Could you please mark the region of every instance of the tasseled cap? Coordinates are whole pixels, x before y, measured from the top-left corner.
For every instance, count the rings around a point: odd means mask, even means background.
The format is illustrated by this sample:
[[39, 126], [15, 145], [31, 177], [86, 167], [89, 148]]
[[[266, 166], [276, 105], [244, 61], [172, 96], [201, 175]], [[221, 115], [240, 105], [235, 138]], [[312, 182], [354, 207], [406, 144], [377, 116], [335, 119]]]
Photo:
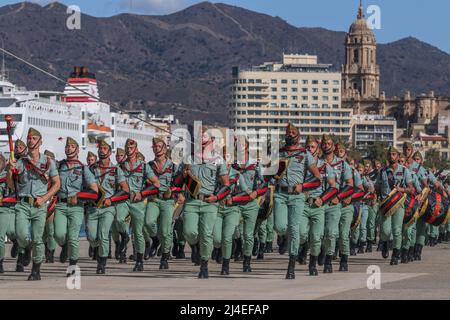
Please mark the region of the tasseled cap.
[[137, 148], [137, 142], [134, 140], [130, 138], [129, 138], [126, 140], [125, 147], [132, 146], [136, 146]]
[[28, 131], [28, 136], [33, 136], [42, 137], [40, 132], [37, 130], [31, 127], [30, 127]]
[[119, 155], [125, 155], [125, 150], [121, 148], [117, 148], [116, 150], [116, 154]]
[[52, 152], [48, 150], [45, 150], [44, 152], [44, 156], [45, 155], [49, 157], [53, 160], [55, 160], [55, 154]]
[[70, 144], [74, 144], [74, 145], [78, 146], [78, 142], [74, 139], [70, 137], [67, 137], [66, 144], [66, 146]]
[[101, 139], [103, 140], [99, 140], [97, 144], [98, 148], [102, 147], [100, 146], [105, 146], [109, 148], [110, 150], [111, 148], [111, 146], [105, 141], [107, 140]]

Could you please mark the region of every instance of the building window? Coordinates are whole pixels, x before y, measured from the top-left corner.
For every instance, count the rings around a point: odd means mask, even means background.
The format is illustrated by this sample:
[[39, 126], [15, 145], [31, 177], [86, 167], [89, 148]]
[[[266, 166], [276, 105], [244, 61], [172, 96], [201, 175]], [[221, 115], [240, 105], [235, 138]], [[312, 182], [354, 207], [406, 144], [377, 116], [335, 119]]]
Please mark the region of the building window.
[[288, 89], [284, 87], [280, 89], [283, 91], [281, 92], [287, 92], [288, 90]]
[[298, 88], [292, 88], [292, 92], [298, 92]]
[[327, 88], [323, 88], [322, 91], [324, 93], [328, 93], [329, 91], [329, 89]]
[[333, 85], [339, 85], [339, 80], [333, 80]]
[[288, 97], [283, 95], [284, 96], [281, 96], [282, 101], [283, 100], [287, 100]]
[[307, 80], [302, 80], [302, 84], [307, 84], [310, 82]]
[[329, 83], [329, 81], [328, 80], [324, 80], [321, 82], [325, 85], [328, 85]]
[[312, 84], [314, 85], [315, 83], [316, 85], [320, 82], [318, 80], [312, 80]]
[[292, 80], [292, 84], [298, 84], [298, 80]]
[[277, 88], [271, 88], [272, 93], [273, 92], [277, 92]]
[[271, 97], [272, 100], [276, 100], [277, 98], [277, 96], [273, 95]]
[[271, 84], [277, 84], [277, 79], [271, 79]]
[[289, 82], [285, 79], [282, 79], [281, 82], [281, 84], [286, 84]]

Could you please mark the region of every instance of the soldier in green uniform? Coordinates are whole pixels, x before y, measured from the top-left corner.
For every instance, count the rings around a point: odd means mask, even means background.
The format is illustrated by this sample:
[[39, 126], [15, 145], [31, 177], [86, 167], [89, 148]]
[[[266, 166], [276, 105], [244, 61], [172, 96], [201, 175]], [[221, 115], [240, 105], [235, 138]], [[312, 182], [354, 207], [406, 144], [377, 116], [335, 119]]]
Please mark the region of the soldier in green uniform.
[[31, 239], [33, 246], [33, 265], [31, 274], [27, 280], [40, 280], [40, 266], [44, 259], [44, 249], [43, 236], [48, 202], [58, 191], [60, 187], [60, 182], [55, 162], [48, 157], [40, 153], [39, 149], [42, 144], [42, 139], [41, 135], [37, 130], [30, 128], [28, 132], [27, 139], [28, 155], [17, 160], [11, 159], [9, 163], [8, 178], [8, 185], [12, 190], [15, 184], [13, 179], [17, 179], [18, 197], [18, 203], [15, 208], [16, 220], [16, 234], [21, 247], [24, 248], [28, 245], [28, 238], [29, 228], [31, 224]]
[[[89, 151], [87, 156], [86, 159], [87, 166], [89, 167], [97, 162], [97, 157], [93, 152]], [[85, 232], [86, 236], [88, 234], [87, 219], [87, 207], [88, 206], [84, 205], [84, 224]], [[94, 253], [94, 250], [90, 244], [89, 245], [88, 255], [95, 260], [96, 258], [97, 257], [93, 258]]]
[[175, 198], [180, 198], [180, 202], [184, 199], [178, 194], [171, 193], [174, 181], [178, 175], [178, 167], [168, 156], [168, 151], [166, 143], [163, 139], [154, 137], [152, 148], [155, 155], [155, 159], [149, 162], [149, 166], [152, 173], [159, 182], [159, 193], [153, 199], [149, 199], [146, 211], [146, 218], [145, 225], [152, 240], [153, 248], [151, 251], [156, 251], [158, 241], [158, 234], [160, 235], [161, 249], [160, 269], [169, 269], [168, 261], [170, 257], [170, 250], [172, 246], [173, 238], [173, 218], [175, 206]]
[[[317, 276], [318, 272], [316, 266], [321, 249], [324, 234], [325, 214], [325, 209], [327, 205], [323, 200], [330, 188], [336, 188], [336, 176], [333, 169], [323, 158], [319, 158], [319, 150], [318, 143], [313, 137], [309, 136], [306, 141], [306, 148], [314, 157], [314, 161], [317, 165], [321, 178], [322, 182], [320, 186], [311, 190], [306, 193], [305, 209], [301, 212], [299, 224], [300, 228], [300, 246], [309, 242], [310, 255], [309, 264], [309, 276]], [[308, 171], [306, 175], [306, 180], [312, 179], [313, 175]], [[328, 136], [324, 135], [321, 141], [326, 141]], [[302, 248], [306, 252], [307, 248]]]
[[376, 198], [376, 193], [374, 187], [376, 181], [377, 173], [373, 168], [371, 160], [364, 160], [364, 174], [363, 178], [368, 188], [368, 191], [375, 197], [371, 200], [367, 200], [365, 204], [366, 204], [368, 210], [367, 227], [367, 246], [364, 252], [372, 252], [372, 246], [375, 242], [376, 234], [376, 228], [377, 218], [378, 206]]
[[[380, 196], [382, 202], [388, 195], [395, 187], [400, 192], [412, 195], [414, 194], [413, 179], [410, 170], [398, 163], [400, 154], [398, 150], [393, 147], [388, 150], [389, 166], [387, 166], [381, 170], [376, 183], [376, 188]], [[386, 258], [389, 256], [389, 248], [388, 243], [391, 233], [393, 237], [393, 251], [391, 259], [391, 265], [397, 265], [400, 258], [400, 251], [402, 243], [402, 235], [404, 212], [404, 205], [402, 205], [393, 215], [388, 217], [384, 216], [381, 217], [381, 230], [382, 252], [383, 257]]]
[[13, 238], [15, 235], [14, 221], [15, 219], [14, 212], [14, 208], [12, 208], [7, 204], [3, 202], [4, 197], [8, 196], [10, 192], [7, 183], [6, 160], [2, 153], [0, 156], [0, 273], [4, 273], [3, 262], [5, 255], [5, 236], [8, 236], [8, 238]]
[[[336, 246], [336, 242], [340, 234], [340, 225], [342, 204], [340, 203], [338, 198], [334, 198], [325, 208], [324, 245], [325, 256], [324, 273], [333, 273], [332, 261]], [[324, 163], [326, 163], [332, 167], [334, 171], [336, 179], [336, 187], [339, 191], [346, 185], [353, 186], [353, 179], [351, 169], [347, 162], [335, 155], [336, 147], [330, 136], [324, 136], [321, 143], [321, 151], [322, 149]], [[348, 261], [349, 247], [347, 251], [343, 250], [340, 263], [339, 271], [348, 271]], [[343, 203], [349, 204], [352, 199], [345, 199]], [[351, 222], [353, 211], [351, 217], [345, 217]], [[348, 232], [350, 227], [349, 225], [348, 225]]]
[[[136, 254], [134, 271], [144, 271], [143, 258], [145, 247], [145, 242], [143, 232], [145, 216], [145, 206], [144, 199], [141, 193], [148, 182], [153, 184], [159, 188], [158, 180], [144, 161], [137, 159], [138, 152], [138, 146], [136, 141], [132, 139], [127, 139], [125, 149], [127, 157], [125, 162], [118, 165], [123, 173], [129, 188], [130, 195], [130, 199], [124, 202], [125, 206], [116, 207], [117, 217], [121, 217], [119, 221], [119, 225], [127, 225], [122, 222], [122, 218], [131, 215], [131, 226], [134, 239]], [[126, 247], [128, 240], [128, 229], [123, 230], [119, 228], [122, 240], [121, 247], [121, 261], [126, 260]]]
[[[208, 278], [208, 260], [210, 259], [213, 248], [213, 230], [218, 211], [218, 202], [229, 194], [229, 182], [227, 169], [223, 158], [215, 153], [213, 149], [213, 141], [207, 132], [203, 132], [202, 137], [202, 153], [196, 156], [196, 161], [201, 163], [188, 164], [184, 164], [183, 168], [185, 176], [200, 183], [200, 187], [197, 194], [186, 193], [186, 201], [184, 206], [183, 221], [183, 232], [188, 243], [198, 251], [200, 256], [200, 271], [198, 275], [199, 278]], [[223, 191], [214, 194], [219, 183], [225, 187]]]
[[89, 168], [78, 160], [79, 150], [79, 144], [72, 138], [68, 137], [66, 141], [65, 152], [66, 158], [59, 163], [58, 168], [61, 182], [61, 186], [58, 193], [57, 204], [55, 210], [54, 224], [56, 241], [62, 248], [60, 260], [63, 264], [67, 258], [67, 250], [70, 250], [69, 265], [72, 266], [77, 265], [79, 254], [79, 235], [84, 215], [84, 205], [80, 203], [77, 198], [77, 192], [82, 191], [85, 186], [98, 193], [98, 188], [93, 175]]
[[[127, 247], [129, 240], [129, 228], [130, 230], [129, 221], [129, 217], [128, 202], [117, 203], [115, 207], [116, 211], [115, 218], [112, 225], [111, 235], [115, 243], [115, 259], [116, 255], [120, 263], [127, 263]], [[125, 150], [121, 148], [117, 148], [115, 157], [116, 165], [121, 167], [121, 169], [125, 172], [124, 165], [127, 159]], [[134, 241], [133, 243], [133, 249], [134, 247]]]
[[[366, 246], [367, 236], [367, 227], [368, 209], [366, 205], [362, 201], [358, 201], [353, 204], [356, 211], [359, 205], [360, 215], [360, 221], [359, 225], [351, 230], [351, 238], [350, 255], [355, 255], [358, 253], [363, 253]], [[369, 186], [366, 181], [363, 177], [364, 170], [364, 166], [361, 164], [352, 166], [354, 185], [356, 189], [355, 192], [364, 191], [368, 191]], [[358, 249], [358, 252], [355, 250]]]
[[[54, 254], [56, 247], [56, 241], [54, 235], [54, 214], [47, 214], [46, 223], [45, 225], [43, 239], [45, 247], [45, 263], [54, 263]], [[56, 161], [54, 153], [48, 150], [44, 150], [44, 155], [52, 159], [53, 161]], [[55, 162], [57, 166], [59, 163]]]
[[304, 209], [305, 199], [305, 195], [302, 191], [302, 186], [308, 169], [317, 179], [321, 178], [314, 159], [310, 153], [300, 146], [300, 135], [298, 130], [293, 124], [288, 124], [286, 129], [285, 146], [280, 151], [281, 166], [284, 161], [288, 161], [285, 170], [277, 175], [275, 183], [274, 204], [274, 228], [278, 235], [288, 235], [288, 241], [289, 261], [286, 279], [295, 279], [295, 265], [298, 255], [300, 239], [300, 217]]
[[128, 184], [121, 168], [117, 166], [112, 165], [110, 158], [111, 154], [111, 147], [104, 139], [98, 143], [98, 155], [100, 160], [89, 168], [94, 175], [99, 189], [103, 194], [102, 198], [96, 206], [90, 204], [87, 209], [88, 221], [88, 240], [93, 248], [98, 248], [97, 257], [97, 274], [104, 274], [106, 266], [107, 259], [109, 252], [109, 232], [116, 213], [114, 203], [112, 203], [111, 198], [119, 188], [125, 192], [129, 192]]
[[[238, 191], [246, 192], [250, 196], [251, 201], [243, 205], [238, 205], [243, 224], [243, 234], [241, 234], [241, 238], [243, 238], [243, 253], [244, 257], [243, 262], [243, 272], [251, 272], [251, 259], [254, 242], [254, 232], [259, 209], [259, 206], [257, 198], [257, 188], [263, 181], [261, 170], [258, 162], [252, 162], [249, 157], [249, 144], [248, 139], [242, 142], [238, 139], [237, 144], [237, 150], [242, 150], [244, 158], [242, 164], [235, 163], [233, 166], [234, 170], [238, 171], [239, 173]], [[263, 251], [265, 243], [261, 243], [262, 249]]]

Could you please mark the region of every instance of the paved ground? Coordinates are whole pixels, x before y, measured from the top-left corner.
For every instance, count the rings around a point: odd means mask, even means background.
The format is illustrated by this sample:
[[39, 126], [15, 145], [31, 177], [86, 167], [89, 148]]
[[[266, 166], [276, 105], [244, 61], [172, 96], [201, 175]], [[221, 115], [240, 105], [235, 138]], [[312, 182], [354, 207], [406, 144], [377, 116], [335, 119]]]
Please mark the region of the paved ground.
[[[70, 290], [66, 288], [65, 266], [57, 262], [53, 264], [44, 264], [42, 268], [42, 281], [30, 282], [26, 280], [30, 271], [31, 265], [26, 268], [26, 273], [15, 273], [15, 260], [8, 258], [5, 261], [6, 274], [0, 275], [0, 299], [121, 299], [186, 299], [190, 300], [203, 299], [254, 299], [258, 300], [273, 299], [413, 299], [450, 299], [450, 244], [441, 244], [437, 247], [424, 249], [422, 261], [393, 267], [389, 265], [389, 260], [384, 260], [378, 252], [351, 257], [349, 263], [350, 273], [336, 272], [328, 276], [320, 273], [318, 277], [307, 276], [307, 266], [297, 265], [295, 281], [284, 280], [287, 264], [287, 255], [281, 256], [277, 253], [267, 254], [265, 261], [253, 261], [253, 273], [244, 275], [241, 269], [241, 263], [232, 263], [230, 277], [220, 276], [220, 266], [215, 263], [210, 264], [210, 279], [201, 280], [196, 278], [199, 269], [190, 263], [190, 259], [170, 261], [170, 270], [158, 271], [159, 258], [153, 258], [145, 262], [145, 271], [141, 273], [132, 273], [133, 263], [121, 264], [114, 260], [108, 261], [107, 274], [102, 276], [95, 275], [96, 263], [88, 258], [82, 258], [79, 263], [81, 270], [81, 290]], [[366, 272], [369, 265], [379, 266], [381, 270], [381, 290], [369, 290], [366, 285], [369, 276]], [[82, 240], [81, 256], [87, 256], [87, 242]], [[6, 248], [8, 256], [10, 245]], [[334, 266], [336, 271], [337, 265], [335, 261]]]

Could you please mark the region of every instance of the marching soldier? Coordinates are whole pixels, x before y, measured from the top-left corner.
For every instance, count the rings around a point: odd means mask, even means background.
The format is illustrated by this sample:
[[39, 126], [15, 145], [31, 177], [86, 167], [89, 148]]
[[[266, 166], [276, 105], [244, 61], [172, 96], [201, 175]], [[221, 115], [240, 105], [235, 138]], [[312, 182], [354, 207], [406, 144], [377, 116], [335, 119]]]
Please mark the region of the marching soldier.
[[364, 252], [372, 252], [372, 245], [375, 243], [377, 219], [378, 207], [376, 199], [376, 193], [374, 187], [376, 181], [377, 173], [373, 168], [371, 160], [365, 160], [364, 163], [364, 176], [363, 174], [364, 183], [367, 187], [368, 191], [373, 195], [373, 199], [366, 201], [366, 205], [368, 210], [367, 227], [366, 225], [367, 233], [367, 246]]
[[31, 235], [33, 247], [33, 265], [31, 273], [27, 280], [40, 280], [40, 266], [44, 259], [44, 251], [43, 236], [48, 202], [58, 191], [60, 187], [60, 182], [55, 162], [48, 157], [40, 153], [39, 149], [42, 144], [42, 139], [41, 134], [36, 129], [30, 128], [28, 132], [27, 139], [28, 155], [17, 160], [12, 158], [9, 163], [8, 178], [8, 185], [12, 190], [14, 187], [14, 179], [17, 178], [18, 196], [18, 203], [15, 208], [16, 220], [16, 234], [21, 247], [24, 248], [28, 246], [28, 236], [30, 224], [32, 230]]
[[84, 205], [79, 202], [76, 193], [81, 191], [85, 185], [90, 189], [98, 193], [98, 188], [93, 175], [89, 168], [78, 160], [79, 150], [79, 144], [73, 139], [68, 137], [66, 141], [65, 152], [67, 158], [60, 162], [58, 167], [61, 183], [61, 187], [58, 193], [57, 203], [55, 211], [54, 225], [55, 231], [55, 239], [62, 248], [60, 259], [61, 264], [66, 261], [68, 248], [70, 253], [69, 262], [70, 266], [76, 266], [79, 256], [79, 234], [84, 215]]
[[300, 146], [300, 134], [298, 129], [292, 124], [288, 124], [286, 129], [285, 146], [280, 151], [280, 168], [284, 172], [279, 172], [276, 177], [274, 199], [274, 227], [276, 232], [282, 236], [288, 234], [288, 239], [289, 261], [286, 279], [295, 279], [295, 265], [299, 249], [300, 237], [299, 230], [300, 217], [304, 209], [305, 201], [305, 195], [302, 191], [303, 183], [308, 169], [317, 179], [321, 178], [313, 157], [310, 153]]
[[[125, 150], [127, 157], [125, 162], [120, 165], [125, 177], [131, 194], [130, 199], [124, 202], [125, 206], [120, 205], [117, 209], [117, 215], [121, 220], [130, 214], [131, 216], [131, 224], [136, 254], [134, 271], [144, 271], [143, 258], [145, 247], [145, 242], [143, 232], [145, 217], [145, 213], [146, 209], [142, 192], [147, 183], [150, 182], [157, 187], [159, 187], [158, 179], [144, 161], [137, 159], [138, 152], [138, 146], [136, 141], [132, 139], [127, 139], [125, 146]], [[126, 260], [126, 247], [128, 240], [128, 229], [120, 229], [122, 239], [121, 248], [121, 255]]]
[[[325, 209], [325, 222], [324, 239], [325, 261], [323, 273], [333, 273], [332, 261], [340, 231], [341, 208], [342, 204], [339, 202], [339, 198], [335, 197], [328, 205]], [[328, 164], [333, 168], [336, 178], [336, 188], [339, 190], [343, 190], [346, 184], [347, 185], [353, 186], [352, 172], [350, 167], [347, 162], [335, 155], [337, 146], [336, 147], [330, 136], [326, 135], [322, 138], [321, 147], [324, 162]], [[339, 271], [348, 271], [348, 258], [349, 250], [343, 250], [343, 254], [341, 258]], [[349, 204], [352, 199], [345, 199], [344, 203]]]
[[[200, 271], [197, 278], [208, 278], [208, 260], [210, 259], [213, 248], [213, 238], [212, 234], [218, 211], [218, 202], [225, 198], [230, 192], [227, 171], [223, 158], [216, 154], [213, 149], [213, 141], [207, 133], [203, 131], [202, 138], [202, 154], [197, 156], [201, 163], [199, 164], [184, 164], [184, 173], [188, 180], [187, 186], [194, 186], [197, 181], [198, 190], [192, 190], [186, 193], [186, 201], [184, 206], [183, 231], [186, 239], [191, 247], [195, 247], [200, 256], [195, 258], [196, 263], [200, 260]], [[219, 182], [225, 187], [216, 194], [214, 193]]]
[[[128, 216], [129, 217], [128, 202], [117, 203], [115, 207], [116, 211], [115, 218], [113, 222], [111, 231], [112, 237], [115, 243], [115, 258], [118, 257], [119, 263], [127, 263], [127, 247], [129, 240], [129, 229], [130, 229]], [[125, 174], [125, 169], [124, 165], [127, 159], [125, 150], [121, 148], [117, 148], [115, 158], [117, 166], [121, 167]]]
[[[400, 154], [398, 150], [393, 147], [388, 150], [389, 165], [381, 170], [377, 180], [376, 187], [381, 197], [381, 201], [385, 200], [394, 188], [399, 192], [414, 195], [413, 179], [410, 170], [398, 163]], [[405, 206], [401, 205], [390, 217], [382, 216], [381, 219], [381, 230], [382, 254], [384, 258], [388, 258], [389, 254], [389, 248], [388, 243], [391, 233], [393, 237], [393, 251], [390, 264], [393, 265], [397, 265], [400, 258], [400, 251], [402, 243], [402, 231]]]
[[[309, 272], [309, 276], [317, 276], [318, 272], [316, 266], [321, 249], [324, 232], [325, 216], [325, 210], [333, 194], [337, 195], [335, 173], [331, 166], [322, 158], [319, 158], [319, 149], [317, 141], [313, 138], [310, 135], [306, 141], [306, 148], [313, 155], [320, 174], [322, 183], [316, 187], [312, 187], [306, 194], [305, 209], [301, 212], [299, 224], [300, 228], [300, 246], [308, 242], [310, 249]], [[305, 181], [309, 181], [313, 176], [308, 170]], [[322, 141], [326, 141], [328, 137], [324, 135]], [[303, 248], [305, 257], [307, 248]], [[306, 182], [302, 185], [305, 189]]]
[[[97, 162], [97, 157], [93, 152], [89, 151], [86, 160], [87, 166], [89, 167]], [[85, 203], [84, 208], [84, 222], [85, 232], [86, 236], [88, 234], [87, 223], [87, 208]], [[94, 256], [94, 250], [91, 245], [90, 243], [89, 245], [89, 249], [88, 253], [89, 257], [93, 258], [94, 261], [97, 258], [92, 256]]]
[[96, 163], [97, 161], [97, 154], [96, 156], [93, 152], [89, 151], [86, 159], [87, 166], [90, 166]]
[[[367, 227], [368, 209], [366, 205], [362, 201], [358, 201], [354, 203], [355, 210], [358, 210], [357, 206], [359, 206], [360, 214], [360, 222], [356, 228], [355, 226], [351, 232], [351, 242], [350, 255], [355, 255], [358, 253], [363, 253], [366, 246], [367, 236]], [[363, 177], [364, 171], [364, 167], [361, 163], [355, 166], [352, 166], [353, 174], [354, 185], [356, 189], [355, 192], [368, 190], [369, 186], [365, 181]], [[358, 248], [358, 252], [356, 252], [356, 248]]]
[[98, 247], [97, 260], [97, 274], [105, 274], [106, 263], [109, 252], [109, 233], [115, 214], [115, 207], [112, 199], [118, 188], [127, 193], [130, 192], [121, 167], [113, 166], [110, 159], [111, 153], [111, 147], [104, 139], [98, 143], [98, 153], [99, 161], [89, 168], [94, 175], [101, 194], [101, 198], [96, 206], [90, 204], [87, 209], [88, 215], [88, 239], [94, 249]]
[[[45, 247], [45, 263], [54, 263], [54, 252], [56, 248], [56, 241], [54, 235], [54, 214], [50, 212], [47, 212], [46, 225], [45, 223], [44, 234], [43, 239]], [[55, 163], [58, 168], [58, 162], [56, 161], [54, 153], [48, 150], [44, 150], [44, 155], [50, 157]]]
[[[241, 234], [241, 238], [243, 238], [243, 253], [244, 257], [243, 264], [243, 272], [251, 272], [251, 259], [254, 242], [254, 232], [258, 215], [259, 205], [257, 199], [257, 188], [263, 181], [261, 170], [257, 162], [251, 162], [249, 158], [249, 144], [248, 140], [245, 140], [244, 145], [240, 145], [240, 141], [237, 141], [238, 150], [243, 150], [244, 159], [244, 164], [240, 165], [236, 162], [233, 166], [234, 170], [238, 171], [239, 175], [239, 183], [238, 187], [242, 192], [246, 192], [252, 201], [245, 204], [238, 205], [238, 208], [243, 221], [243, 234]], [[263, 251], [265, 243], [261, 243], [262, 249]]]

